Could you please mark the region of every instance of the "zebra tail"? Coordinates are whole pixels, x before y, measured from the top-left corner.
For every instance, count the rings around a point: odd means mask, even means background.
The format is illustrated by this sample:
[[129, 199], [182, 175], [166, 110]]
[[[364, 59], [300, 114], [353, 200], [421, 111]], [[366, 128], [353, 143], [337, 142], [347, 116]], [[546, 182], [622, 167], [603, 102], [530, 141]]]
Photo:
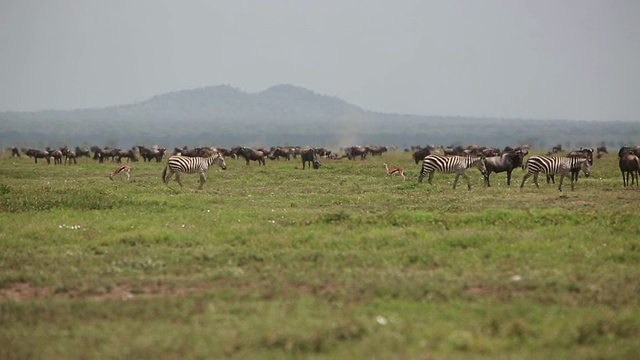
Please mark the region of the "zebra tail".
[[168, 165], [166, 166], [165, 167], [162, 174], [162, 181], [164, 182], [166, 178], [167, 168], [168, 170]]

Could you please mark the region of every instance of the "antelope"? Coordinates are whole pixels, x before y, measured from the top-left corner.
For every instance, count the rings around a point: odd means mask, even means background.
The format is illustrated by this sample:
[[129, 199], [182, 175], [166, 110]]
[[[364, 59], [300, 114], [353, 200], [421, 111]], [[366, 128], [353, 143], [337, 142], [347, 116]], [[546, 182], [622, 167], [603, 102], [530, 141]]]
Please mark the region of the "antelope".
[[114, 177], [122, 173], [126, 173], [127, 177], [127, 180], [130, 180], [130, 176], [131, 168], [129, 165], [123, 165], [119, 167], [109, 176], [110, 181], [111, 180], [114, 181]]
[[404, 180], [406, 180], [406, 176], [404, 174], [404, 169], [400, 167], [390, 168], [389, 167], [387, 163], [384, 163], [385, 168], [387, 173], [387, 176], [390, 177], [394, 175], [398, 174], [403, 177]]

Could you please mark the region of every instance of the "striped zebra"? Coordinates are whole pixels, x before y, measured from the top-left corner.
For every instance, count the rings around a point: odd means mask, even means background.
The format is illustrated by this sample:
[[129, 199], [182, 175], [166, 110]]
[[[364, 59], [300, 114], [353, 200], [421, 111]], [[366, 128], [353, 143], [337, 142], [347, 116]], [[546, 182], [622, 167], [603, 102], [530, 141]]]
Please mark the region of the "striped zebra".
[[474, 167], [478, 168], [486, 180], [486, 169], [484, 157], [480, 157], [471, 155], [461, 156], [451, 156], [427, 155], [423, 160], [422, 169], [417, 182], [422, 182], [423, 178], [428, 174], [428, 181], [431, 185], [433, 176], [436, 171], [449, 174], [454, 172], [456, 175], [453, 187], [455, 189], [460, 175], [464, 176], [467, 181], [469, 191], [471, 187], [469, 176], [464, 172], [469, 168]]
[[165, 184], [167, 185], [175, 172], [176, 180], [180, 186], [183, 186], [180, 179], [180, 173], [200, 173], [200, 184], [199, 189], [202, 189], [206, 180], [205, 173], [209, 166], [215, 163], [219, 165], [224, 170], [226, 170], [226, 164], [223, 156], [219, 153], [216, 153], [209, 157], [196, 157], [176, 156], [172, 156], [169, 158], [167, 166], [165, 166], [162, 176]]
[[527, 173], [523, 178], [521, 185], [521, 189], [532, 174], [534, 182], [537, 188], [539, 188], [538, 179], [538, 174], [542, 172], [548, 175], [559, 174], [561, 175], [559, 187], [559, 191], [562, 191], [562, 184], [565, 176], [570, 175], [571, 181], [571, 188], [574, 189], [574, 179], [571, 174], [572, 170], [582, 170], [587, 178], [590, 176], [590, 166], [588, 158], [569, 157], [531, 156], [527, 161], [526, 166], [528, 169]]

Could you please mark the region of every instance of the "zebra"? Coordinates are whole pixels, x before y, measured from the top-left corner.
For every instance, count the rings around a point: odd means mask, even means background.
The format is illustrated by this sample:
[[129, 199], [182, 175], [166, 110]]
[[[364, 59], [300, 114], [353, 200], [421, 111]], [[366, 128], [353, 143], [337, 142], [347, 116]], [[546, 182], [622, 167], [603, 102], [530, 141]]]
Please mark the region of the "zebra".
[[[537, 180], [539, 172], [542, 172], [548, 175], [557, 174], [561, 175], [559, 187], [559, 191], [562, 191], [562, 185], [564, 177], [571, 174], [572, 170], [582, 170], [587, 178], [590, 176], [590, 166], [588, 158], [570, 157], [531, 156], [527, 161], [526, 166], [528, 169], [527, 173], [523, 178], [521, 185], [522, 189], [527, 179], [532, 175], [534, 176], [534, 182], [537, 188], [540, 188]], [[571, 188], [574, 189], [574, 179], [571, 175]]]
[[421, 183], [423, 179], [428, 173], [429, 177], [428, 180], [429, 184], [432, 184], [432, 179], [435, 172], [437, 171], [450, 174], [455, 172], [456, 176], [453, 186], [455, 190], [460, 175], [464, 176], [467, 181], [469, 190], [471, 190], [471, 186], [469, 176], [464, 172], [469, 168], [474, 167], [478, 168], [486, 180], [486, 169], [484, 157], [480, 157], [472, 155], [458, 156], [427, 155], [423, 160], [422, 169], [417, 181]]
[[226, 170], [226, 164], [223, 156], [219, 153], [215, 153], [208, 157], [196, 157], [176, 156], [172, 156], [169, 158], [167, 166], [165, 166], [162, 176], [165, 184], [168, 185], [169, 182], [174, 173], [176, 174], [176, 180], [180, 186], [183, 186], [180, 179], [180, 173], [200, 173], [200, 184], [199, 189], [201, 190], [206, 180], [205, 172], [212, 164], [216, 163], [224, 170]]

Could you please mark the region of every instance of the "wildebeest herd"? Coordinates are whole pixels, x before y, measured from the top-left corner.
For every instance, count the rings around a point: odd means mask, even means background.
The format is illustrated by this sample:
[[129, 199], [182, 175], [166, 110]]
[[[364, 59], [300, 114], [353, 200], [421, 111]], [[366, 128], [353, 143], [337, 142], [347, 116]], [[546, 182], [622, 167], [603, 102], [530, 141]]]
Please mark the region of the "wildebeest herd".
[[[226, 169], [224, 158], [244, 159], [248, 166], [252, 161], [262, 166], [266, 165], [265, 159], [290, 161], [300, 156], [303, 169], [309, 168], [320, 169], [320, 159], [340, 160], [345, 158], [351, 160], [364, 160], [369, 156], [381, 156], [390, 149], [397, 150], [396, 146], [349, 146], [336, 152], [320, 147], [276, 146], [268, 148], [237, 146], [230, 149], [215, 147], [175, 148], [172, 155], [167, 154], [167, 149], [158, 146], [146, 147], [138, 144], [130, 149], [87, 147], [76, 147], [74, 151], [65, 146], [56, 149], [46, 148], [45, 150], [10, 147], [11, 157], [20, 157], [22, 153], [33, 159], [37, 165], [39, 159], [54, 164], [77, 164], [77, 159], [81, 157], [92, 158], [100, 163], [108, 162], [121, 163], [125, 157], [127, 163], [135, 162], [142, 158], [144, 162], [162, 162], [167, 155], [171, 156], [167, 165], [163, 179], [166, 184], [174, 172], [181, 186], [179, 173], [200, 173], [201, 188], [204, 181], [204, 172], [213, 162], [214, 157], [221, 168]], [[562, 147], [559, 143], [544, 156], [531, 156], [525, 160], [529, 153], [529, 146], [499, 148], [472, 146], [440, 147], [432, 146], [411, 148], [411, 155], [416, 164], [422, 163], [418, 183], [427, 175], [430, 185], [435, 172], [456, 174], [453, 186], [455, 188], [460, 176], [465, 177], [469, 190], [471, 186], [466, 170], [473, 167], [477, 168], [483, 176], [485, 186], [490, 187], [490, 174], [506, 172], [507, 186], [511, 185], [512, 171], [517, 168], [527, 169], [520, 186], [521, 188], [531, 176], [535, 185], [539, 188], [538, 179], [539, 173], [545, 173], [548, 183], [555, 182], [555, 174], [560, 174], [560, 183], [558, 189], [562, 192], [562, 184], [565, 177], [570, 176], [572, 190], [578, 178], [578, 173], [583, 172], [588, 178], [594, 158], [594, 149], [589, 148], [570, 151], [561, 156]], [[623, 146], [618, 151], [619, 167], [622, 174], [624, 187], [637, 184], [640, 171], [640, 146]], [[595, 150], [598, 158], [607, 153], [606, 147], [602, 146]], [[388, 173], [390, 168], [385, 164]], [[191, 158], [198, 160], [184, 160]]]

